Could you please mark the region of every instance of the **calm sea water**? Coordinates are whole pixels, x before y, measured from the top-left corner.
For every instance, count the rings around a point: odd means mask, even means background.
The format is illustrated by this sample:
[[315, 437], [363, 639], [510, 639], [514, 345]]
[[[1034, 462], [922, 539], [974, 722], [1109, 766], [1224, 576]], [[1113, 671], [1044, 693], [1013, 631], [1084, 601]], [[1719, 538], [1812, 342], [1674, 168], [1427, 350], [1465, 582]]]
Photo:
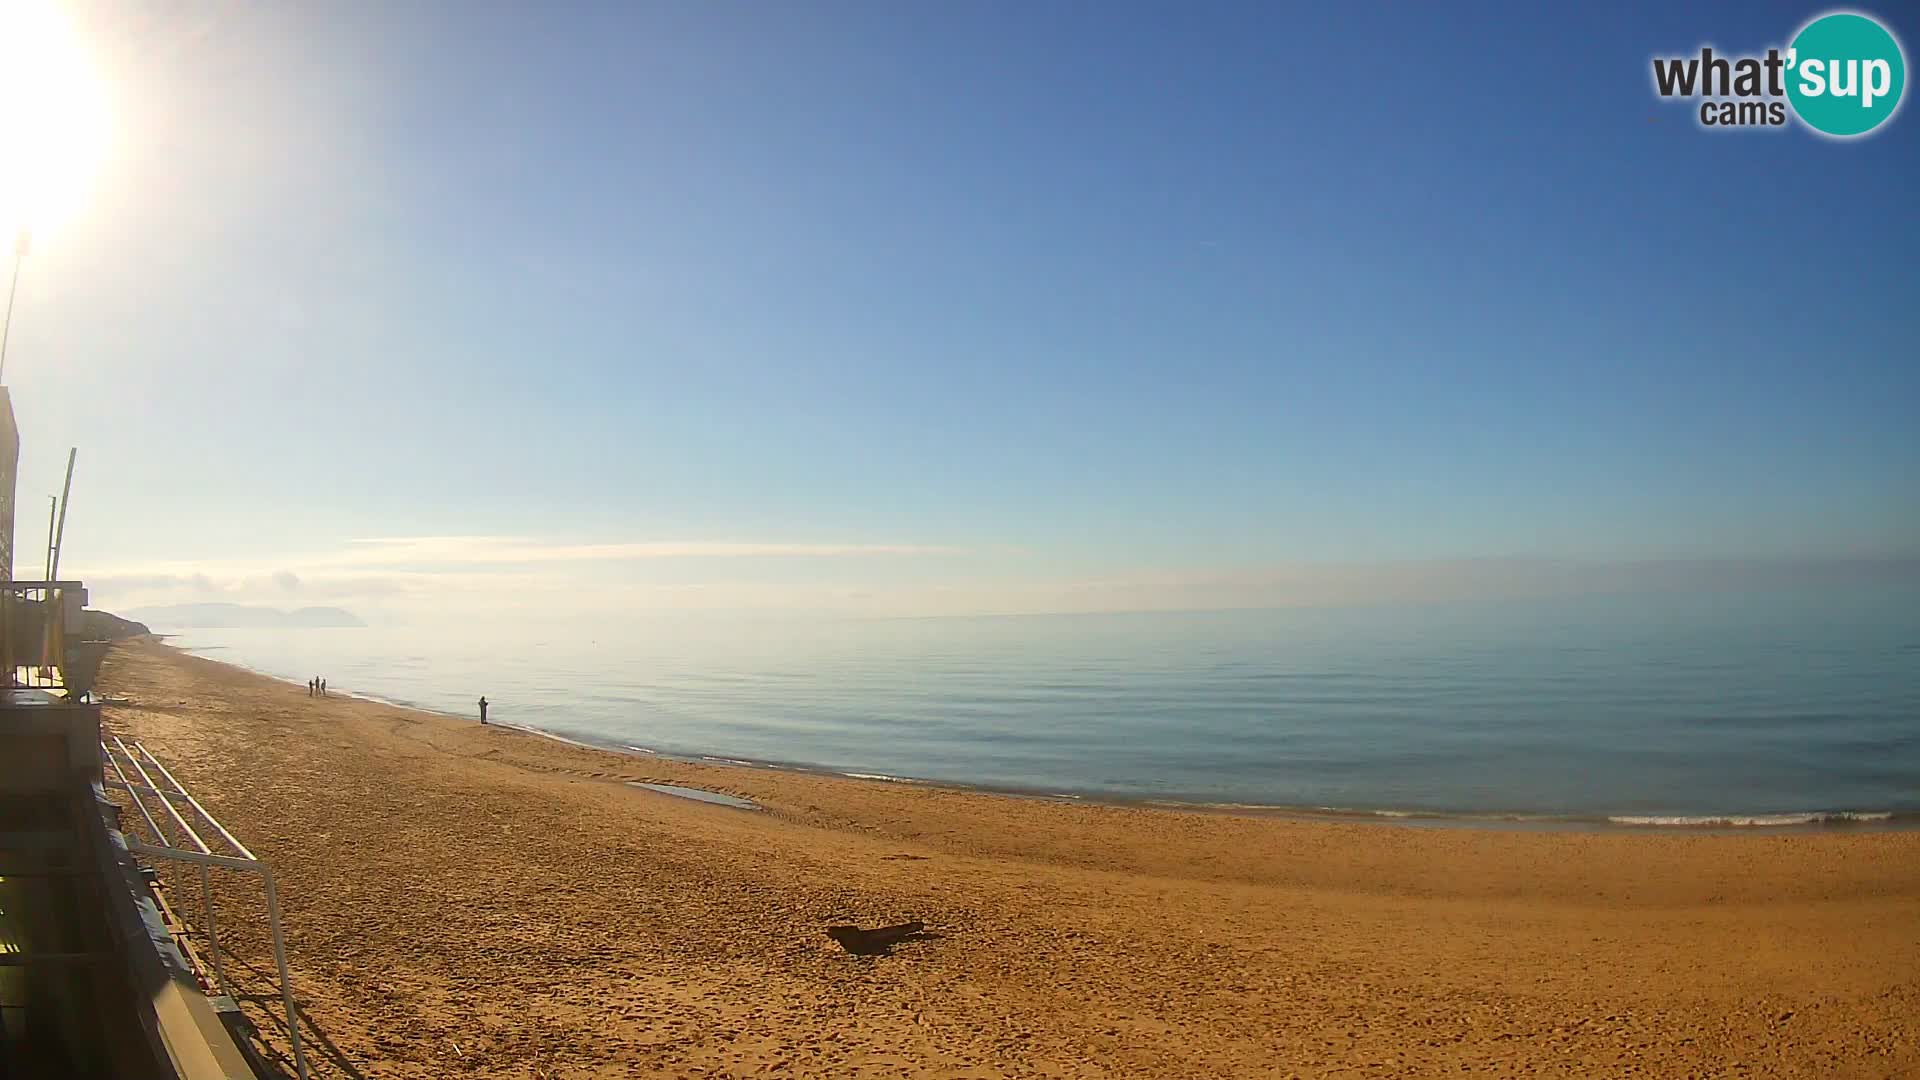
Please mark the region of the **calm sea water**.
[[498, 720], [610, 746], [1051, 793], [1422, 813], [1671, 819], [1727, 816], [1773, 823], [1834, 811], [1920, 813], [1920, 590], [1853, 590], [1809, 594], [1616, 597], [1572, 601], [1240, 612], [844, 621], [639, 620], [626, 624], [181, 631], [175, 644], [294, 681], [322, 673], [339, 690], [468, 716], [484, 692]]

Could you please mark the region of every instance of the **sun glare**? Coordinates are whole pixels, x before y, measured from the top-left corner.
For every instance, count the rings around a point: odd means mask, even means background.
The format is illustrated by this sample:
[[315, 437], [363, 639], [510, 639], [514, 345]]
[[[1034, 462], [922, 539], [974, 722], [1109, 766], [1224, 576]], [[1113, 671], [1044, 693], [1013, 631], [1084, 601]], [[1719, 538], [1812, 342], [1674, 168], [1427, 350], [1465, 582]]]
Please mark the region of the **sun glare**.
[[15, 229], [26, 228], [42, 235], [57, 229], [83, 209], [109, 147], [111, 122], [105, 86], [82, 39], [64, 9], [50, 0], [0, 0], [0, 233], [10, 238]]

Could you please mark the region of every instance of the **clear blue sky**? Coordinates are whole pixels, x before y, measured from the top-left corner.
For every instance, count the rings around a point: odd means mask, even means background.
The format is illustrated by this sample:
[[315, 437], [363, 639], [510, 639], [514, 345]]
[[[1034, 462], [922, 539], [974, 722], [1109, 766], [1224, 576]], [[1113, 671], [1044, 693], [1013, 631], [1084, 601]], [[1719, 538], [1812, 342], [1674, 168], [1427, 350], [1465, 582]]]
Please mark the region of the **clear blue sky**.
[[[1796, 130], [1713, 134], [1650, 90], [1650, 56], [1782, 45], [1818, 5], [1341, 6], [950, 3], [162, 5], [100, 3], [80, 17], [116, 106], [116, 145], [88, 208], [28, 261], [7, 373], [26, 432], [22, 549], [34, 550], [67, 444], [82, 447], [67, 564], [115, 602], [272, 596], [265, 575], [284, 570], [282, 596], [381, 608], [499, 581], [612, 581], [637, 603], [754, 604], [756, 593], [913, 611], [1188, 604], [1191, 582], [1266, 582], [1316, 566], [1469, 560], [1846, 560], [1920, 557], [1920, 116], [1910, 106], [1876, 137], [1841, 145]], [[394, 551], [356, 538], [523, 537]], [[1920, 16], [1884, 9], [1912, 57]], [[766, 550], [652, 548], [717, 542], [769, 545]]]

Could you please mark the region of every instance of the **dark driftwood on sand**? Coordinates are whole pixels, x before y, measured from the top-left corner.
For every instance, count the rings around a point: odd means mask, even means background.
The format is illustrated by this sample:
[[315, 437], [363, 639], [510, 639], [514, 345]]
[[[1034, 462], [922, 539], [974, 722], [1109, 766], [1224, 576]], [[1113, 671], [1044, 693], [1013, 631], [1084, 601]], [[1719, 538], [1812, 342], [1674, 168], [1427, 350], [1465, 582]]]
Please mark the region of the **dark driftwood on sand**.
[[829, 926], [825, 933], [850, 953], [861, 955], [877, 955], [886, 953], [894, 944], [923, 932], [923, 924], [919, 922], [911, 922], [868, 930], [846, 925]]

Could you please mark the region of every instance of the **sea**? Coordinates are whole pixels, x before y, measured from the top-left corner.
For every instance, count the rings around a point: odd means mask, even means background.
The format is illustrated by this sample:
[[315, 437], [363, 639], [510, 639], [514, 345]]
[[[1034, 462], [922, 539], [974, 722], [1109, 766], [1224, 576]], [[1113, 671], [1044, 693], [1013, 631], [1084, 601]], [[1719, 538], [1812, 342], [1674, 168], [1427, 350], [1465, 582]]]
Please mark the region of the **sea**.
[[324, 674], [333, 690], [471, 718], [484, 694], [493, 720], [620, 751], [1070, 798], [1177, 802], [1424, 820], [1586, 822], [1622, 827], [1862, 827], [1920, 822], [1920, 589], [1844, 587], [1802, 591], [1619, 595], [1499, 602], [1270, 610], [878, 619], [640, 615], [620, 620], [490, 618], [348, 629], [181, 629], [173, 645], [295, 682]]

